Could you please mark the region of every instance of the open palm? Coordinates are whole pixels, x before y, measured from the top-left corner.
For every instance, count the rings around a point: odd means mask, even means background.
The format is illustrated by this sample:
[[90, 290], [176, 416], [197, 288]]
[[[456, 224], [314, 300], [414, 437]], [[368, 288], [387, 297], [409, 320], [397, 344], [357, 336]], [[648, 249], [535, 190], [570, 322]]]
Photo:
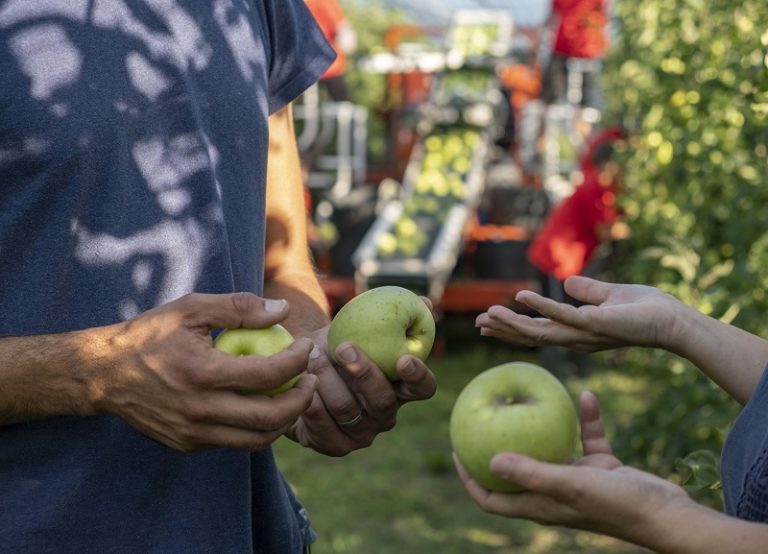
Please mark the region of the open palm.
[[676, 299], [654, 287], [639, 285], [613, 284], [579, 276], [569, 278], [565, 284], [567, 293], [585, 304], [579, 307], [557, 302], [530, 291], [521, 291], [515, 299], [540, 315], [535, 317], [517, 313], [503, 306], [493, 306], [477, 317], [476, 326], [480, 328], [481, 334], [528, 346], [558, 345], [585, 352], [591, 352], [626, 346], [661, 346], [674, 331], [675, 311], [682, 305]]

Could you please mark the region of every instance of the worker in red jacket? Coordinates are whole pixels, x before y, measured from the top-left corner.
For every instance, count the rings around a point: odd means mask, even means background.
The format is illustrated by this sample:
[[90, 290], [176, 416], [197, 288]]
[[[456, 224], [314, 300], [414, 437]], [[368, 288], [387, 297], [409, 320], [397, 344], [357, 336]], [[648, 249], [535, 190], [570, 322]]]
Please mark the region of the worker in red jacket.
[[[552, 6], [550, 22], [555, 25], [555, 36], [550, 62], [545, 78], [545, 100], [549, 103], [562, 103], [568, 101], [568, 60], [573, 59], [601, 60], [608, 45], [607, 29], [609, 0], [552, 0]], [[583, 81], [579, 104], [584, 106], [599, 107], [595, 105], [595, 73], [589, 72], [582, 75]]]
[[622, 130], [615, 128], [609, 128], [595, 135], [588, 144], [582, 157], [583, 182], [576, 188], [573, 194], [555, 207], [542, 228], [535, 236], [527, 252], [528, 259], [540, 274], [542, 294], [560, 301], [567, 300], [561, 284], [568, 277], [581, 274], [599, 245], [613, 237], [612, 232], [620, 214], [616, 202], [620, 184], [620, 166], [614, 159], [614, 142], [623, 138]]

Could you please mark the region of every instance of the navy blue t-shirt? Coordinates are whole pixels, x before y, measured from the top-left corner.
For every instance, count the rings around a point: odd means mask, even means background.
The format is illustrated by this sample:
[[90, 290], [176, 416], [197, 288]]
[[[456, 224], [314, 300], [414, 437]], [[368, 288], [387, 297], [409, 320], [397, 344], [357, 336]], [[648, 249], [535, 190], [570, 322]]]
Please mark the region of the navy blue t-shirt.
[[[262, 291], [268, 117], [295, 98], [321, 75], [334, 55], [301, 0], [0, 0], [0, 336], [56, 333], [115, 323], [191, 292]], [[115, 416], [64, 417], [0, 428], [0, 552], [157, 553], [288, 553], [300, 551], [309, 530], [269, 451], [252, 454], [223, 449], [193, 454], [178, 453], [145, 437]]]
[[724, 446], [721, 463], [721, 476], [723, 484], [726, 513], [750, 521], [768, 523], [768, 368], [766, 368], [758, 385], [729, 433]]

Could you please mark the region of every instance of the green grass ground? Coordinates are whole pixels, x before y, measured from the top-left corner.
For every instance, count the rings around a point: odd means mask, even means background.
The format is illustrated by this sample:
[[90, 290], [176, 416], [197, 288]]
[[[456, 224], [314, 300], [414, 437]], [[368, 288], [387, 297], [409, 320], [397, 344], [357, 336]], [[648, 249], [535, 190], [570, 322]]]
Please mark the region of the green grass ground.
[[[320, 536], [313, 549], [313, 554], [490, 554], [523, 553], [569, 554], [578, 553], [601, 554], [637, 553], [645, 551], [605, 537], [498, 517], [482, 512], [466, 495], [452, 468], [448, 429], [451, 408], [462, 387], [477, 373], [499, 363], [520, 359], [542, 363], [535, 352], [506, 347], [491, 339], [461, 340], [457, 337], [477, 337], [477, 332], [468, 323], [443, 335], [446, 351], [430, 359], [430, 366], [438, 377], [438, 393], [428, 401], [407, 405], [401, 411], [396, 429], [382, 436], [369, 448], [339, 459], [324, 457], [284, 439], [274, 446], [279, 465], [310, 513], [314, 527]], [[619, 394], [602, 394], [606, 419], [626, 414], [644, 384], [628, 380], [617, 371], [601, 372], [597, 376], [562, 378], [574, 395], [587, 385], [599, 394], [610, 390]]]

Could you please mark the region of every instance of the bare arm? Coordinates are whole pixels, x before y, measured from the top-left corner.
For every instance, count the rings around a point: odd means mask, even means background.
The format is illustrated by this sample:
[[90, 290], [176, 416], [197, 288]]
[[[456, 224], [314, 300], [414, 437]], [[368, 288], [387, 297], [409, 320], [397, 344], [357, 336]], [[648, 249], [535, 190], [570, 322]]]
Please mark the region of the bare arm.
[[768, 361], [768, 341], [735, 327], [706, 316], [656, 288], [642, 285], [611, 284], [583, 277], [571, 277], [566, 282], [566, 292], [586, 304], [578, 308], [551, 300], [529, 291], [521, 291], [516, 299], [544, 316], [532, 318], [500, 306], [494, 306], [476, 318], [482, 334], [530, 346], [547, 345], [560, 345], [587, 352], [630, 346], [643, 346], [663, 348], [690, 360], [706, 375], [743, 405], [750, 397]]
[[284, 324], [296, 334], [308, 334], [329, 324], [329, 310], [326, 298], [316, 275], [310, 254], [307, 236], [306, 210], [303, 192], [303, 182], [291, 111], [288, 106], [269, 118], [270, 141], [267, 180], [267, 247], [265, 265], [265, 296], [271, 298], [286, 298], [291, 306], [291, 311]]
[[172, 448], [189, 451], [221, 446], [249, 450], [263, 449], [284, 433], [307, 407], [313, 396], [317, 378], [305, 375], [292, 390], [271, 399], [262, 395], [244, 395], [243, 391], [265, 390], [279, 385], [306, 368], [311, 343], [305, 339], [295, 343], [287, 350], [268, 358], [253, 356], [233, 357], [213, 349], [210, 332], [215, 328], [248, 326], [263, 327], [284, 320], [287, 306], [268, 302], [247, 292], [225, 295], [190, 294], [124, 322], [63, 334], [0, 339], [0, 424], [5, 425], [64, 415], [115, 414], [143, 433]]
[[745, 404], [751, 396], [760, 379], [768, 361], [768, 341], [739, 328], [704, 315], [690, 307], [680, 307], [680, 314], [667, 337], [662, 337], [662, 347], [689, 360], [741, 404]]
[[98, 387], [94, 387], [91, 383], [99, 372], [101, 354], [106, 338], [98, 329], [90, 332], [76, 332], [53, 335], [0, 338], [0, 357], [3, 361], [0, 367], [0, 425], [7, 425], [62, 415], [88, 415], [95, 412], [94, 403], [99, 395]]
[[[307, 240], [303, 184], [290, 109], [286, 108], [270, 117], [270, 145], [268, 169], [267, 212], [268, 216], [265, 295], [271, 298], [285, 298], [291, 307], [285, 324], [296, 336], [310, 336], [318, 347], [312, 354], [308, 370], [319, 377], [317, 392], [310, 407], [287, 432], [287, 436], [303, 445], [328, 455], [339, 456], [370, 445], [378, 434], [393, 428], [399, 407], [409, 401], [426, 399], [433, 395], [436, 387], [435, 378], [424, 363], [405, 355], [399, 362], [402, 381], [394, 385], [388, 381], [382, 372], [355, 346], [350, 345], [346, 352], [351, 355], [348, 362], [333, 364], [327, 350], [327, 328], [330, 318], [326, 298], [314, 271]], [[342, 425], [350, 421], [358, 422], [353, 426]]]

